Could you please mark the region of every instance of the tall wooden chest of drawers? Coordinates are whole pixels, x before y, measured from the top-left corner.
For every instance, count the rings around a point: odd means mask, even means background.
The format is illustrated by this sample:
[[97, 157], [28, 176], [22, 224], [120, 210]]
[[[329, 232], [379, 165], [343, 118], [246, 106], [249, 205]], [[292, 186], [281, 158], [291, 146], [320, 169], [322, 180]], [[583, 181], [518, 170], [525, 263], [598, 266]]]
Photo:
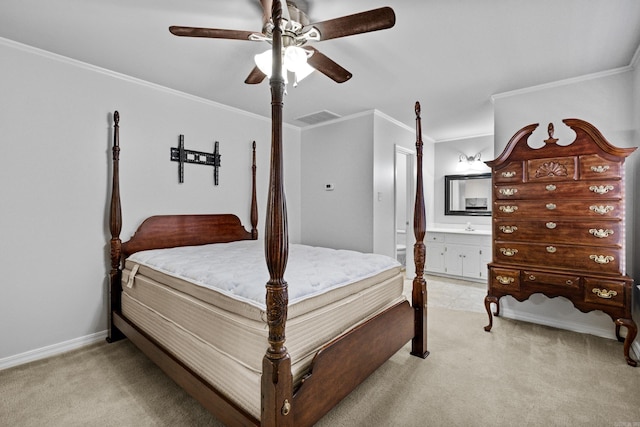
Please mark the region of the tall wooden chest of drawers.
[[[576, 308], [584, 312], [600, 310], [612, 317], [618, 340], [624, 341], [624, 355], [629, 365], [636, 366], [636, 362], [629, 355], [630, 346], [637, 333], [637, 327], [632, 318], [632, 279], [625, 274], [625, 195], [624, 160], [637, 148], [619, 148], [611, 145], [593, 125], [578, 119], [564, 119], [564, 123], [576, 132], [576, 139], [570, 145], [559, 145], [553, 135], [553, 124], [549, 124], [548, 131], [549, 137], [539, 149], [528, 146], [528, 138], [539, 125], [535, 124], [524, 127], [514, 135], [501, 155], [493, 161], [485, 162], [492, 168], [493, 188], [492, 220], [493, 224], [493, 260], [489, 265], [488, 292], [484, 302], [490, 320], [485, 330], [490, 332], [493, 322], [491, 303], [496, 305], [496, 315], [499, 315], [499, 299], [508, 294], [520, 302], [537, 292], [550, 297], [562, 296], [570, 300]], [[627, 327], [626, 339], [620, 336], [620, 326]]]

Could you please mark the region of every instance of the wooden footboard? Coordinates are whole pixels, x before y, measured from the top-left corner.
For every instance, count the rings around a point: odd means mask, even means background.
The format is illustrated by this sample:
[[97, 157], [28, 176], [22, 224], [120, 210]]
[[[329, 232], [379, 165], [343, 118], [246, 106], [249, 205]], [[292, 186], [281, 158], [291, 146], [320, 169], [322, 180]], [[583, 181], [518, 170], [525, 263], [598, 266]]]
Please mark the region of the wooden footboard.
[[408, 302], [404, 301], [389, 309], [331, 342], [318, 352], [311, 365], [310, 372], [294, 395], [292, 410], [295, 426], [310, 426], [315, 423], [353, 390], [381, 365], [413, 338], [414, 332], [413, 311]]

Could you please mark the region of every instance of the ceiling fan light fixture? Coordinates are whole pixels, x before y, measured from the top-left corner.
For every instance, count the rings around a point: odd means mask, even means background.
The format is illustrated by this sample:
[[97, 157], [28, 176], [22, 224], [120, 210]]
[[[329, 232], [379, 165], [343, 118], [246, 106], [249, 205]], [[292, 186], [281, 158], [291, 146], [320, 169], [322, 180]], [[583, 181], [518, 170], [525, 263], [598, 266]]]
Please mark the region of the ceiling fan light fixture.
[[[316, 70], [307, 63], [308, 52], [300, 47], [294, 46], [289, 46], [285, 48], [282, 68], [285, 81], [287, 83], [287, 70], [295, 74], [295, 83], [299, 82]], [[254, 56], [254, 60], [257, 66], [266, 76], [270, 78], [272, 70], [272, 50], [270, 49]]]

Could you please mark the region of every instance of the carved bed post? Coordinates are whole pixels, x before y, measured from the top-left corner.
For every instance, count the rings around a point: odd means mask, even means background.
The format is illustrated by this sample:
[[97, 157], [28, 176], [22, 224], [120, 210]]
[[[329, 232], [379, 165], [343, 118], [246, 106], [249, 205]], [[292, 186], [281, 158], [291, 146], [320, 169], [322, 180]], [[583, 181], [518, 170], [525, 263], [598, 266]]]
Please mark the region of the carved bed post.
[[426, 230], [426, 223], [424, 199], [423, 176], [422, 164], [423, 150], [420, 110], [420, 105], [417, 101], [415, 105], [416, 121], [416, 138], [417, 170], [416, 195], [414, 213], [414, 233], [416, 241], [414, 248], [414, 258], [416, 275], [413, 281], [412, 298], [412, 305], [414, 309], [414, 326], [415, 332], [412, 341], [412, 349], [411, 354], [419, 357], [426, 358], [429, 353], [427, 350], [427, 291], [426, 282], [424, 278], [424, 269], [426, 257], [426, 249], [423, 242]]
[[293, 414], [291, 414], [291, 404], [293, 399], [291, 367], [291, 361], [285, 345], [285, 329], [288, 305], [288, 289], [284, 277], [288, 256], [288, 238], [286, 205], [283, 182], [282, 129], [282, 113], [285, 84], [282, 74], [282, 9], [280, 1], [274, 1], [272, 11], [274, 25], [273, 34], [273, 66], [270, 81], [272, 100], [272, 139], [270, 177], [265, 235], [265, 256], [270, 278], [266, 285], [266, 305], [269, 334], [268, 338], [269, 346], [263, 359], [261, 387], [261, 426], [293, 426]]
[[253, 141], [252, 146], [252, 185], [251, 208], [251, 229], [252, 239], [257, 240], [258, 236], [257, 223], [258, 225], [258, 212], [256, 190], [256, 143], [257, 142]]
[[120, 311], [121, 305], [121, 249], [122, 245], [120, 235], [122, 225], [121, 206], [119, 184], [119, 155], [120, 151], [119, 142], [119, 114], [116, 110], [113, 115], [114, 123], [114, 135], [112, 151], [113, 155], [112, 160], [112, 188], [110, 210], [110, 231], [111, 235], [110, 246], [111, 270], [110, 269], [108, 332], [107, 341], [112, 342], [124, 338], [124, 335], [113, 325], [113, 311]]

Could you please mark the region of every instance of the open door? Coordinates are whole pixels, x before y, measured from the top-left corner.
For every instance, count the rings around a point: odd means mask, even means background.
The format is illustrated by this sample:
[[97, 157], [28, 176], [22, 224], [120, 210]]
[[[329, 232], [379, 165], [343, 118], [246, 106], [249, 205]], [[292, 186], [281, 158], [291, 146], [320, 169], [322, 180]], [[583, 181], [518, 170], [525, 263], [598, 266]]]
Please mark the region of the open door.
[[413, 214], [414, 190], [415, 175], [414, 170], [415, 154], [412, 150], [396, 145], [395, 148], [395, 160], [394, 164], [395, 174], [394, 196], [395, 202], [394, 215], [395, 219], [394, 223], [395, 235], [395, 258], [406, 267], [413, 265], [413, 250], [414, 238], [412, 230]]

